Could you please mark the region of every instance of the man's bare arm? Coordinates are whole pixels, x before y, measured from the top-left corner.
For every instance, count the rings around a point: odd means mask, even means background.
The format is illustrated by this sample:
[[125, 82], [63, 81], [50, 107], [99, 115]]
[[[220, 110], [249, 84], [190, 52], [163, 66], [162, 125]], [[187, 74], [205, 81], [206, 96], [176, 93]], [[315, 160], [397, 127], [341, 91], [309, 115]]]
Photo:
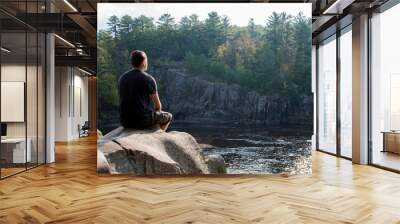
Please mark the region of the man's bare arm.
[[154, 105], [156, 111], [160, 111], [162, 110], [162, 106], [158, 95], [158, 92], [155, 93], [150, 95]]

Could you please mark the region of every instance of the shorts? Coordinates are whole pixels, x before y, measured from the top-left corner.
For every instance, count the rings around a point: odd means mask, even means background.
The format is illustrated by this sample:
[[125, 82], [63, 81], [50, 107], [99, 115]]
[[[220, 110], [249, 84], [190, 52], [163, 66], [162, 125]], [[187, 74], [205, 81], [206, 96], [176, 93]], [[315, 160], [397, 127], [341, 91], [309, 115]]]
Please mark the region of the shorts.
[[121, 122], [122, 126], [126, 128], [132, 128], [142, 130], [147, 129], [151, 129], [158, 125], [165, 125], [172, 121], [172, 114], [168, 112], [162, 111], [156, 111], [143, 115], [138, 118], [137, 116], [133, 116], [133, 119], [127, 122]]
[[160, 124], [158, 125], [163, 125], [167, 124], [172, 121], [172, 114], [168, 112], [162, 111], [156, 111], [152, 113], [152, 123], [153, 125]]

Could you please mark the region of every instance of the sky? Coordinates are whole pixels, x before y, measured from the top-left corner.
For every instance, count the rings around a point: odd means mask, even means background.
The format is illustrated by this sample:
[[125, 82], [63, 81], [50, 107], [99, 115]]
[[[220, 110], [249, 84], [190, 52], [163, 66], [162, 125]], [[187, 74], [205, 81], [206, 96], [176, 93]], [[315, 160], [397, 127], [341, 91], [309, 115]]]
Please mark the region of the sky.
[[120, 17], [124, 15], [129, 15], [133, 18], [142, 15], [153, 17], [156, 21], [162, 14], [169, 13], [174, 17], [176, 22], [179, 22], [182, 17], [191, 15], [192, 14], [197, 14], [201, 20], [207, 19], [208, 12], [215, 11], [220, 15], [225, 15], [229, 17], [231, 24], [241, 26], [246, 26], [250, 18], [254, 19], [255, 24], [261, 25], [265, 25], [268, 16], [274, 12], [286, 12], [287, 14], [296, 15], [301, 12], [306, 16], [311, 17], [311, 3], [98, 3], [98, 29], [107, 29], [107, 19], [113, 15]]

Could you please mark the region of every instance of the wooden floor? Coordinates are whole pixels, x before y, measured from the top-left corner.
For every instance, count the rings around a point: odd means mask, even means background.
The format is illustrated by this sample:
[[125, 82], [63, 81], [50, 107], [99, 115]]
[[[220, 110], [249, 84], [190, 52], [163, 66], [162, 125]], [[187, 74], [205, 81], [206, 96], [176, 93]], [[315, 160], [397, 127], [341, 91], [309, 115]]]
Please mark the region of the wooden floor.
[[21, 172], [25, 171], [26, 170], [25, 166], [24, 168], [7, 168], [9, 167], [5, 168], [4, 167], [2, 168], [1, 169], [1, 176], [2, 178], [5, 177]]
[[57, 163], [40, 167], [0, 181], [0, 223], [175, 223], [375, 223], [400, 223], [400, 175], [372, 167], [353, 165], [348, 161], [317, 152], [313, 156], [313, 175], [289, 177], [275, 176], [196, 177], [139, 178], [122, 176], [97, 176], [96, 171], [96, 147], [94, 138], [88, 138], [83, 141], [57, 145]]
[[389, 152], [383, 152], [376, 150], [373, 155], [373, 163], [378, 165], [386, 167], [397, 170], [400, 170], [400, 155], [398, 154], [393, 153]]

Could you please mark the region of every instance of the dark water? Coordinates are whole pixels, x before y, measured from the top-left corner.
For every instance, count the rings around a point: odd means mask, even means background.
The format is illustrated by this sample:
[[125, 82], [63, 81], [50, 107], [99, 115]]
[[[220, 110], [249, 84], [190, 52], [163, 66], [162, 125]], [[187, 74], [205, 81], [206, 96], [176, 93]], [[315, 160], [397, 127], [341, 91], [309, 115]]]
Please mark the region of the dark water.
[[311, 133], [303, 130], [299, 128], [251, 126], [219, 125], [191, 124], [187, 123], [176, 123], [171, 126], [171, 130], [182, 131], [187, 132], [194, 136], [203, 149], [204, 155], [219, 154], [223, 157], [228, 165], [228, 173], [235, 174], [274, 174], [278, 173], [299, 174], [307, 174], [311, 173], [311, 154], [310, 145]]

